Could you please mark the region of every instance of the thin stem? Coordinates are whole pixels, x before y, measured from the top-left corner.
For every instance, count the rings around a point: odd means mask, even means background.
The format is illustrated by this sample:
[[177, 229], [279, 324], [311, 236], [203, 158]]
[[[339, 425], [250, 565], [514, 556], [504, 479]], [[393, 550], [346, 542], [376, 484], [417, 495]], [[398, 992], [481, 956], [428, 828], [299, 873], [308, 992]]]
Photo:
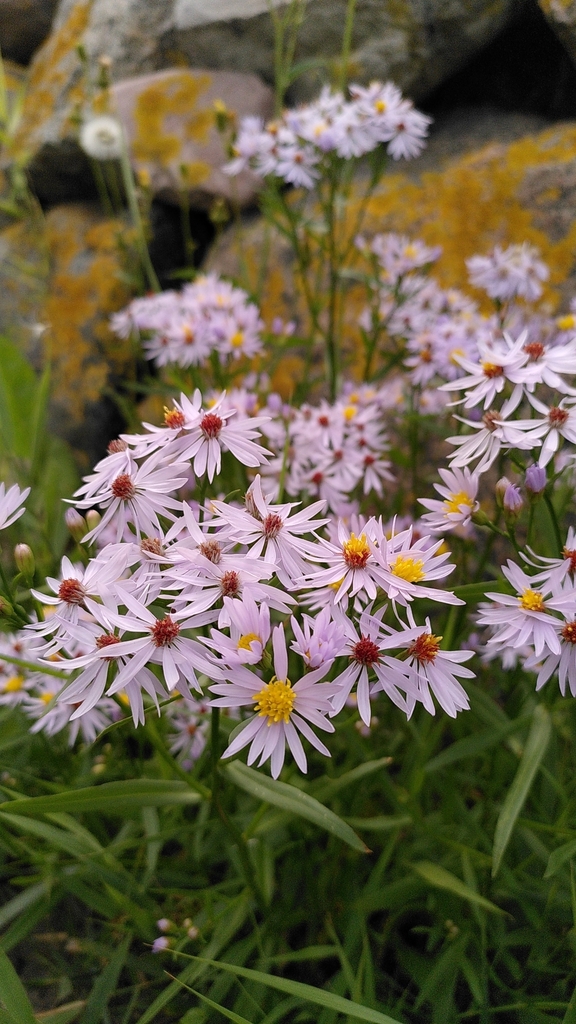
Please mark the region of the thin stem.
[[149, 738], [155, 750], [161, 759], [170, 767], [171, 771], [175, 774], [193, 790], [207, 800], [212, 798], [212, 794], [210, 790], [202, 784], [191, 778], [189, 774], [182, 769], [175, 759], [165, 747], [163, 739], [157, 729], [154, 722], [147, 720], [145, 728]]
[[344, 91], [347, 84], [352, 38], [353, 27], [356, 3], [356, 0], [348, 0], [343, 38], [341, 57], [341, 63], [339, 81], [339, 88]]
[[131, 166], [125, 144], [123, 144], [120, 161], [123, 182], [133, 223], [137, 236], [137, 241], [142, 267], [150, 288], [154, 292], [160, 292], [161, 288], [156, 274], [152, 264], [146, 240], [144, 227], [138, 203]]
[[40, 671], [44, 674], [67, 679], [70, 677], [70, 673], [63, 671], [50, 668], [43, 664], [28, 662], [30, 661], [6, 654], [3, 652], [1, 656], [1, 660], [14, 664], [20, 667], [29, 669], [36, 672]]
[[552, 525], [558, 552], [561, 553], [563, 549], [563, 545], [560, 533], [559, 525], [555, 510], [550, 495], [544, 490], [543, 495], [544, 501], [548, 510]]

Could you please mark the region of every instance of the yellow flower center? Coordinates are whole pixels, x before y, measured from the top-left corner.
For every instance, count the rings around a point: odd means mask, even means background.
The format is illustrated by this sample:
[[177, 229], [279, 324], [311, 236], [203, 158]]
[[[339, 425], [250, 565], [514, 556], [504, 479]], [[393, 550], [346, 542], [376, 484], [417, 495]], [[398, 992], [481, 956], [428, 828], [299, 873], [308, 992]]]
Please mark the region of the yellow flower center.
[[490, 379], [498, 377], [503, 374], [503, 367], [498, 365], [487, 362], [482, 362], [482, 369], [485, 376]]
[[444, 501], [444, 505], [447, 513], [451, 513], [460, 512], [460, 505], [466, 505], [468, 508], [472, 508], [473, 502], [464, 490], [456, 493], [452, 493], [449, 498]]
[[54, 694], [50, 692], [45, 692], [47, 693], [42, 694], [40, 698], [45, 704], [49, 704], [53, 698]]
[[337, 591], [340, 587], [343, 581], [344, 577], [342, 577], [342, 578], [334, 582], [328, 584], [329, 587], [335, 591]]
[[242, 635], [238, 641], [237, 649], [251, 650], [251, 643], [254, 641], [260, 641], [261, 639], [257, 634], [253, 633]]
[[430, 633], [423, 633], [416, 639], [408, 649], [408, 655], [413, 657], [419, 662], [424, 664], [434, 662], [437, 655], [440, 649], [440, 643], [443, 639], [442, 636], [437, 636]]
[[242, 331], [237, 331], [231, 336], [230, 343], [232, 348], [241, 348], [243, 344], [244, 340], [244, 335]]
[[120, 702], [123, 706], [129, 706], [130, 703], [128, 695], [123, 691], [120, 691], [117, 695]]
[[271, 681], [263, 687], [261, 691], [253, 696], [253, 700], [257, 702], [255, 709], [260, 717], [266, 716], [268, 720], [267, 725], [283, 721], [288, 724], [294, 704], [296, 695], [292, 690], [290, 680], [278, 680], [274, 676]]
[[370, 549], [364, 533], [357, 537], [352, 533], [349, 540], [344, 543], [342, 548], [345, 561], [350, 568], [363, 568], [366, 564], [370, 555]]
[[405, 257], [410, 258], [415, 258], [417, 255], [417, 247], [412, 243], [410, 243], [404, 247], [404, 253]]
[[573, 315], [567, 315], [557, 318], [556, 323], [557, 327], [561, 330], [568, 330], [573, 329], [576, 325], [576, 317]]
[[348, 421], [352, 420], [355, 416], [357, 412], [357, 407], [353, 405], [348, 405], [343, 409], [344, 420]]
[[423, 568], [424, 564], [423, 560], [419, 559], [415, 559], [410, 556], [403, 556], [399, 555], [391, 567], [391, 572], [396, 576], [412, 583], [418, 582], [424, 578]]
[[387, 109], [387, 104], [383, 99], [379, 99], [375, 102], [374, 106], [377, 113], [384, 113]]
[[17, 692], [21, 690], [24, 683], [24, 677], [20, 675], [15, 675], [7, 680], [5, 684], [3, 685], [2, 690], [3, 693], [10, 693]]
[[526, 610], [540, 612], [545, 611], [545, 605], [542, 594], [529, 588], [524, 590], [519, 602], [521, 607]]

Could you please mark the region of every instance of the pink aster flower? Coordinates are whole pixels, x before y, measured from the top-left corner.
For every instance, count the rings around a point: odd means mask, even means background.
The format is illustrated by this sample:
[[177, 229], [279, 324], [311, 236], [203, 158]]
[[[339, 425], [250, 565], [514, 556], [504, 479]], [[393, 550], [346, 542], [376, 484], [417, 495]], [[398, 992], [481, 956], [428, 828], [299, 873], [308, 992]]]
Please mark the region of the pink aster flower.
[[301, 772], [307, 772], [307, 761], [300, 735], [306, 739], [322, 754], [330, 756], [329, 751], [312, 729], [312, 725], [326, 732], [334, 732], [334, 727], [327, 717], [331, 709], [330, 701], [335, 689], [331, 684], [318, 682], [326, 674], [326, 665], [311, 671], [293, 684], [288, 677], [288, 659], [284, 629], [280, 624], [272, 633], [274, 676], [266, 683], [244, 667], [236, 669], [232, 680], [211, 686], [211, 691], [220, 695], [210, 703], [214, 706], [234, 708], [252, 707], [255, 713], [230, 743], [222, 756], [230, 757], [249, 745], [248, 765], [258, 760], [259, 767], [270, 758], [272, 777], [277, 778], [283, 766], [287, 744]]
[[540, 657], [545, 651], [557, 655], [562, 652], [558, 633], [558, 612], [570, 614], [576, 613], [576, 593], [572, 587], [566, 592], [552, 585], [543, 583], [540, 576], [530, 577], [521, 568], [510, 561], [501, 570], [516, 592], [514, 595], [490, 592], [485, 595], [492, 603], [483, 605], [477, 620], [479, 624], [493, 626], [493, 634], [487, 643], [519, 647], [532, 643], [536, 657]]
[[479, 503], [476, 499], [480, 477], [465, 467], [463, 471], [459, 469], [449, 470], [440, 468], [439, 473], [443, 481], [443, 485], [434, 484], [436, 490], [443, 498], [442, 502], [436, 499], [418, 499], [420, 504], [430, 510], [421, 517], [428, 529], [438, 532], [445, 532], [459, 526], [466, 526], [470, 521], [471, 515], [479, 509]]
[[23, 504], [30, 492], [30, 488], [26, 488], [22, 490], [15, 484], [6, 491], [5, 483], [0, 482], [0, 529], [4, 529], [12, 525], [25, 511]]

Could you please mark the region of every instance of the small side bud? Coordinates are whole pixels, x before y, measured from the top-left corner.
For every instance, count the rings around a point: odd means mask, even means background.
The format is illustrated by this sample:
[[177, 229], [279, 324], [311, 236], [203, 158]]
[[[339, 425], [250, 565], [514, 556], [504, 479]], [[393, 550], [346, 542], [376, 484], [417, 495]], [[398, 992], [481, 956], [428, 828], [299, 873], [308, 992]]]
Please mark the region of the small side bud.
[[96, 528], [99, 524], [101, 520], [101, 516], [96, 509], [90, 509], [86, 514], [86, 523], [90, 531]]
[[545, 490], [547, 483], [547, 476], [546, 469], [537, 465], [532, 465], [526, 470], [525, 479], [525, 486], [531, 498], [537, 497]]
[[504, 508], [504, 496], [508, 487], [511, 486], [511, 481], [505, 476], [501, 477], [495, 485], [495, 495], [497, 504], [500, 508]]
[[504, 493], [503, 500], [503, 509], [508, 520], [514, 520], [518, 518], [524, 503], [519, 487], [513, 484], [509, 484]]
[[4, 597], [0, 596], [0, 616], [4, 616], [10, 619], [14, 617], [14, 609], [10, 602]]
[[491, 524], [491, 520], [485, 512], [480, 509], [471, 515], [471, 520], [475, 525], [480, 526], [486, 526]]
[[88, 531], [88, 527], [85, 519], [75, 508], [68, 508], [65, 513], [65, 522], [68, 529], [74, 540], [79, 544]]
[[35, 569], [35, 560], [34, 555], [28, 544], [20, 543], [15, 546], [14, 553], [14, 559], [19, 572], [28, 577], [33, 577]]

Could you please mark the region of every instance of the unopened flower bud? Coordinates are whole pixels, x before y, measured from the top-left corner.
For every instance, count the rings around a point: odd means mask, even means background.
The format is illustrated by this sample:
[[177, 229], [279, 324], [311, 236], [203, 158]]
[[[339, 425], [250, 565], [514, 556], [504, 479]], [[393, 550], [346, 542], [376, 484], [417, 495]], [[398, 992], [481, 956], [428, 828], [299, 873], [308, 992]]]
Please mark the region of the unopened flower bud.
[[187, 929], [187, 934], [188, 938], [192, 940], [196, 939], [199, 935], [199, 929], [193, 925]]
[[74, 508], [68, 508], [65, 513], [64, 519], [67, 527], [74, 540], [79, 544], [88, 530], [87, 523], [83, 516]]
[[532, 465], [526, 470], [525, 481], [525, 485], [527, 490], [531, 496], [539, 496], [545, 489], [547, 482], [547, 474], [545, 468], [537, 465]]
[[213, 106], [217, 130], [220, 132], [224, 132], [229, 128], [234, 128], [236, 120], [234, 111], [231, 111], [221, 99], [216, 99]]
[[101, 517], [97, 510], [91, 509], [86, 514], [86, 522], [88, 527], [90, 531], [96, 528], [101, 521]]
[[23, 574], [28, 577], [33, 577], [35, 569], [35, 560], [34, 555], [28, 544], [20, 543], [15, 546], [14, 553], [14, 557], [17, 568]]
[[156, 938], [152, 944], [152, 952], [157, 953], [165, 950], [170, 948], [171, 943], [170, 939], [165, 936], [161, 936]]
[[164, 918], [160, 918], [162, 919], [157, 920], [156, 925], [161, 932], [165, 932], [169, 931], [172, 927], [172, 923], [170, 919]]
[[502, 508], [504, 503], [504, 496], [508, 487], [512, 484], [505, 475], [503, 477], [499, 479], [495, 486], [495, 493], [496, 501], [499, 507]]
[[475, 525], [480, 526], [484, 526], [489, 525], [491, 521], [487, 514], [480, 509], [470, 515], [471, 520]]
[[507, 518], [517, 518], [524, 504], [522, 496], [519, 487], [513, 484], [509, 484], [505, 491], [503, 498], [503, 507], [506, 514]]

